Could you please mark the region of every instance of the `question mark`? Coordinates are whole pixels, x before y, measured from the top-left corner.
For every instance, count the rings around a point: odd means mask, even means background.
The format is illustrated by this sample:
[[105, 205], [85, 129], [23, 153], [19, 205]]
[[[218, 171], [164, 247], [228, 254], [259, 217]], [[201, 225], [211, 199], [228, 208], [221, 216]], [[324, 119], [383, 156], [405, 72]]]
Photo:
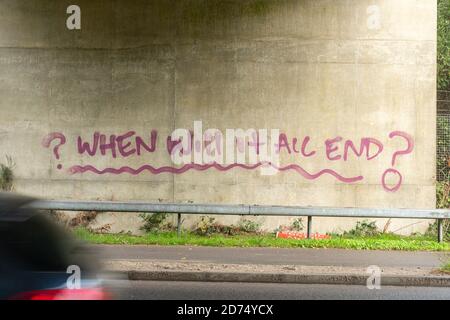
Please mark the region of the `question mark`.
[[[403, 178], [400, 172], [394, 168], [389, 168], [383, 173], [382, 178], [382, 184], [384, 189], [390, 192], [394, 192], [398, 190], [401, 186]], [[400, 137], [404, 139], [407, 143], [407, 148], [403, 150], [399, 150], [395, 152], [392, 156], [391, 165], [394, 167], [398, 156], [410, 154], [414, 148], [414, 141], [412, 136], [407, 133], [400, 131], [394, 131], [389, 134], [389, 138], [391, 139], [395, 137]], [[388, 174], [393, 175], [391, 174], [398, 176], [398, 181], [393, 187], [389, 187], [386, 182], [386, 177]]]
[[[60, 159], [59, 153], [59, 149], [66, 141], [66, 137], [61, 133], [55, 132], [53, 132], [49, 134], [43, 139], [42, 144], [44, 147], [49, 148], [53, 140], [58, 139], [59, 143], [56, 144], [53, 149], [53, 155], [54, 153], [56, 159]], [[62, 165], [58, 163], [57, 167], [58, 169], [62, 169]]]

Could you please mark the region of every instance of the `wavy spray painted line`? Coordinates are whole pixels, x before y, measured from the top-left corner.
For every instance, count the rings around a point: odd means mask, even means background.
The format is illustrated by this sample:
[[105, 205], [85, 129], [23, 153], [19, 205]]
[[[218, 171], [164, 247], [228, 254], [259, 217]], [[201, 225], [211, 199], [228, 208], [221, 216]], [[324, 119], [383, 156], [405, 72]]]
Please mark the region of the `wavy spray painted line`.
[[76, 174], [90, 172], [101, 175], [106, 174], [119, 174], [126, 173], [134, 175], [138, 175], [144, 171], [148, 171], [154, 174], [168, 173], [177, 174], [181, 174], [190, 170], [203, 171], [213, 168], [220, 171], [227, 171], [237, 167], [248, 170], [253, 170], [263, 165], [269, 164], [270, 165], [279, 171], [283, 171], [294, 170], [305, 178], [311, 180], [317, 179], [324, 174], [328, 174], [333, 176], [338, 180], [345, 183], [351, 183], [363, 180], [363, 176], [349, 177], [345, 177], [339, 174], [335, 171], [331, 169], [324, 169], [314, 174], [308, 172], [298, 165], [293, 164], [282, 167], [278, 167], [272, 164], [266, 163], [258, 163], [254, 165], [234, 164], [225, 166], [215, 163], [211, 164], [202, 165], [196, 164], [187, 164], [179, 168], [167, 166], [156, 168], [150, 165], [144, 165], [136, 169], [126, 166], [118, 168], [112, 168], [98, 169], [91, 165], [82, 166], [78, 165], [73, 166], [68, 170], [72, 174]]

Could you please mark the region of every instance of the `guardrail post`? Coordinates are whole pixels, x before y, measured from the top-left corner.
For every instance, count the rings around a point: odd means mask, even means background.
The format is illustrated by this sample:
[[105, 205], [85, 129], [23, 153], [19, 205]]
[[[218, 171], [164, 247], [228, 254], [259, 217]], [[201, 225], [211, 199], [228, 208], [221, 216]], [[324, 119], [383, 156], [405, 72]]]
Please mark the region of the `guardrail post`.
[[307, 238], [310, 239], [311, 239], [312, 235], [312, 216], [308, 216], [307, 219]]
[[177, 216], [177, 236], [180, 237], [181, 233], [181, 213], [178, 213]]
[[437, 219], [437, 230], [438, 238], [438, 242], [443, 242], [443, 219]]

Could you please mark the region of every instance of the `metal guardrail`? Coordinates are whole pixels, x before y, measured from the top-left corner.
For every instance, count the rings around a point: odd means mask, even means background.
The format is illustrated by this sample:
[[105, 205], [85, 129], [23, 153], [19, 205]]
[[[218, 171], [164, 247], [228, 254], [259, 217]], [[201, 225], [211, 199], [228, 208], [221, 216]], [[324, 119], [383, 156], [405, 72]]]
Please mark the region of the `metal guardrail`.
[[313, 216], [320, 217], [350, 217], [373, 218], [403, 218], [426, 219], [436, 219], [438, 222], [438, 241], [443, 242], [443, 219], [450, 219], [450, 210], [438, 209], [387, 209], [365, 208], [310, 207], [288, 206], [233, 205], [203, 204], [182, 203], [178, 204], [172, 203], [125, 202], [97, 201], [80, 201], [38, 200], [31, 203], [29, 207], [42, 210], [81, 211], [114, 212], [133, 212], [156, 213], [170, 213], [178, 215], [178, 221], [177, 225], [178, 235], [181, 231], [181, 214], [191, 214], [240, 215], [267, 216], [308, 216], [307, 231], [307, 236], [311, 239], [312, 219]]

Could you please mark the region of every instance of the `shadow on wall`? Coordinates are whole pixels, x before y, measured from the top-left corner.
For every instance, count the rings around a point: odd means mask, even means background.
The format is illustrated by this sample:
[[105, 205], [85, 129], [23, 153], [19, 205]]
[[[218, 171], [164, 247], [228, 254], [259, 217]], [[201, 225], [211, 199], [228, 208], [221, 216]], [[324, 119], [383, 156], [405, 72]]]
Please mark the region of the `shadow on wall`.
[[[114, 45], [112, 38], [119, 36], [138, 34], [145, 37], [152, 38], [162, 36], [174, 36], [180, 31], [189, 31], [195, 34], [203, 30], [213, 32], [219, 25], [223, 31], [229, 23], [247, 17], [260, 17], [291, 1], [267, 0], [234, 1], [212, 0], [104, 0], [77, 0], [75, 4], [81, 8], [81, 30], [70, 33], [66, 33], [67, 8], [75, 1], [63, 0], [58, 1], [50, 0], [29, 1], [25, 0], [1, 1], [0, 25], [4, 31], [1, 35], [2, 40], [13, 46], [20, 46], [24, 43], [31, 43], [35, 46], [61, 45], [61, 41], [67, 41], [67, 45], [72, 47], [71, 42], [83, 46], [102, 46]], [[95, 43], [88, 43], [95, 39], [100, 40]]]
[[[68, 7], [75, 2], [70, 0], [41, 0], [37, 1], [21, 0], [7, 0], [0, 3], [0, 45], [16, 47], [29, 47], [116, 48], [138, 46], [157, 40], [163, 43], [169, 42], [175, 38], [190, 39], [253, 38], [296, 36], [303, 38], [310, 38], [321, 28], [325, 30], [328, 36], [333, 36], [329, 32], [343, 32], [353, 26], [356, 8], [346, 1], [284, 0], [118, 0], [77, 0], [75, 4], [81, 8], [81, 29], [67, 32], [66, 21], [70, 14], [66, 13]], [[337, 26], [339, 20], [346, 26]]]

